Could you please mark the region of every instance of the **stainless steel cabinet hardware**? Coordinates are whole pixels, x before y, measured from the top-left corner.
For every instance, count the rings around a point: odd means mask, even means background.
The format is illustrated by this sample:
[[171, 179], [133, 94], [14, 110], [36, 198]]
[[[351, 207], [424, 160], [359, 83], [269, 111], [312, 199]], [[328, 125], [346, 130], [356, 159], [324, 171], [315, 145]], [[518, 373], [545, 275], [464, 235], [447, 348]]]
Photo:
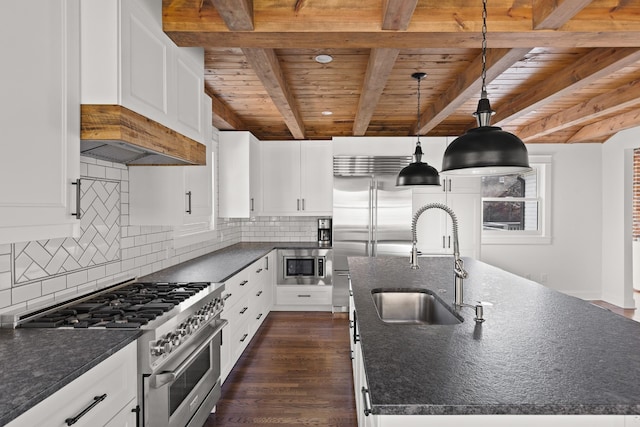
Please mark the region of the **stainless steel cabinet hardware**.
[[254, 211], [254, 198], [250, 198], [250, 211]]
[[301, 297], [311, 297], [311, 295], [309, 294], [299, 294], [296, 296]]
[[363, 397], [364, 408], [363, 411], [365, 415], [365, 416], [369, 416], [372, 412], [369, 390], [364, 387], [363, 386], [361, 390]]
[[244, 342], [248, 336], [248, 334], [243, 334], [243, 336], [240, 340], [240, 342]]
[[92, 403], [83, 410], [77, 415], [76, 416], [71, 418], [67, 418], [65, 421], [68, 427], [76, 423], [79, 419], [85, 415], [97, 405], [101, 402], [106, 399], [107, 395], [108, 394], [104, 394], [100, 396], [95, 396]]
[[187, 191], [186, 194], [188, 201], [188, 206], [186, 212], [188, 214], [192, 214], [192, 193], [191, 191]]
[[82, 214], [81, 211], [81, 179], [79, 178], [71, 184], [76, 186], [76, 212], [71, 214], [71, 215], [76, 217], [76, 219], [81, 219]]
[[260, 295], [264, 292], [262, 290], [260, 291], [255, 295], [258, 296], [262, 296]]
[[267, 257], [265, 257], [265, 270], [269, 270], [269, 258]]
[[448, 248], [451, 248], [451, 237], [449, 234], [448, 239]]
[[223, 301], [224, 299], [225, 301], [233, 295], [230, 293], [228, 294], [227, 294], [223, 297]]
[[300, 211], [300, 199], [297, 199], [297, 210]]
[[260, 313], [259, 314], [256, 319], [256, 320], [260, 320], [263, 315], [264, 314]]
[[359, 332], [358, 334], [357, 327], [357, 315], [355, 309], [353, 312], [353, 326], [354, 324], [353, 331], [353, 342], [354, 344], [360, 341]]
[[136, 426], [138, 427], [140, 424], [139, 418], [140, 416], [141, 409], [139, 405], [138, 404], [135, 408], [131, 409], [131, 412], [136, 414]]
[[302, 209], [304, 212], [305, 208], [305, 200], [303, 197], [302, 202]]
[[240, 314], [244, 314], [248, 309], [248, 307], [244, 307], [240, 312]]
[[446, 188], [447, 180], [445, 179], [443, 179], [442, 184], [443, 192], [446, 192]]
[[255, 272], [258, 273], [259, 273], [263, 271], [263, 270], [264, 269], [260, 268]]
[[445, 243], [446, 236], [442, 236], [442, 245], [443, 249], [446, 248]]
[[449, 182], [448, 185], [448, 191], [451, 192], [452, 190], [452, 179], [449, 179], [448, 182]]
[[241, 286], [245, 286], [248, 282], [248, 280], [246, 280], [242, 281], [239, 285]]

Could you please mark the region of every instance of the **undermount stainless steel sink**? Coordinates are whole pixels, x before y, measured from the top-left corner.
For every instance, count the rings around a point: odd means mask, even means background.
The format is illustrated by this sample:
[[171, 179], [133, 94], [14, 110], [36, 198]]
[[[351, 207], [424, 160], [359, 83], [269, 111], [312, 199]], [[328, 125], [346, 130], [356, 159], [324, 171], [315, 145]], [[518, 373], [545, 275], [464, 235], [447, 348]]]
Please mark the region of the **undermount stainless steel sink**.
[[462, 318], [451, 311], [440, 301], [436, 297], [431, 291], [419, 289], [381, 289], [371, 290], [373, 301], [380, 319], [387, 323], [400, 324], [452, 325], [462, 323]]

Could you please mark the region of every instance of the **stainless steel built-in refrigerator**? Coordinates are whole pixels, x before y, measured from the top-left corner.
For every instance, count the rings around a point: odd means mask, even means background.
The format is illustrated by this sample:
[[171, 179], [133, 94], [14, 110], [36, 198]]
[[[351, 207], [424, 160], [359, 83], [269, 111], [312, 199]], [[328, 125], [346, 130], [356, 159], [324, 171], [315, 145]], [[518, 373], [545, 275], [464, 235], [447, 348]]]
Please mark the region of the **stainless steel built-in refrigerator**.
[[348, 256], [374, 256], [385, 255], [409, 257], [411, 245], [412, 191], [404, 187], [396, 187], [395, 183], [398, 172], [412, 161], [410, 156], [334, 156], [333, 225], [333, 302], [334, 311], [344, 311], [348, 305]]

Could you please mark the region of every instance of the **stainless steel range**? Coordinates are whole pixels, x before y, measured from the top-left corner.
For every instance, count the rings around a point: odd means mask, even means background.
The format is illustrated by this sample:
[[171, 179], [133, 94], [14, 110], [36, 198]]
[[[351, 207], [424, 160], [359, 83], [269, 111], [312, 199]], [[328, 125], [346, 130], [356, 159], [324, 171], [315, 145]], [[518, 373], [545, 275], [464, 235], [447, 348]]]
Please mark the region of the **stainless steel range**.
[[17, 326], [24, 328], [115, 328], [142, 329], [142, 334], [138, 340], [139, 395], [142, 408], [141, 420], [143, 426], [158, 427], [202, 426], [221, 394], [220, 371], [220, 350], [223, 328], [228, 322], [220, 317], [224, 303], [221, 295], [225, 286], [203, 282], [189, 283], [148, 283], [126, 282], [59, 306], [39, 311], [17, 319]]

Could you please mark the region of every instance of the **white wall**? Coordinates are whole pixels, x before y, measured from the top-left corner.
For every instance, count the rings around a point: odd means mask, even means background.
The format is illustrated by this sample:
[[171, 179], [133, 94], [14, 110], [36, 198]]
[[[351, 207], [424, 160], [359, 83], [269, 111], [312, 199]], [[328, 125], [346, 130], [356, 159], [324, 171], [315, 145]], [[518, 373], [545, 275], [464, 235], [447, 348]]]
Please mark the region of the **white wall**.
[[634, 308], [632, 284], [632, 200], [633, 178], [633, 149], [640, 146], [640, 127], [620, 132], [603, 144], [602, 166], [603, 174], [603, 182], [602, 215], [603, 219], [602, 236], [602, 299], [625, 308]]
[[602, 221], [602, 181], [601, 144], [528, 144], [529, 154], [552, 154], [552, 167], [551, 244], [522, 245], [485, 244], [481, 248], [481, 259], [486, 262], [568, 294], [586, 299], [601, 299], [601, 293]]

